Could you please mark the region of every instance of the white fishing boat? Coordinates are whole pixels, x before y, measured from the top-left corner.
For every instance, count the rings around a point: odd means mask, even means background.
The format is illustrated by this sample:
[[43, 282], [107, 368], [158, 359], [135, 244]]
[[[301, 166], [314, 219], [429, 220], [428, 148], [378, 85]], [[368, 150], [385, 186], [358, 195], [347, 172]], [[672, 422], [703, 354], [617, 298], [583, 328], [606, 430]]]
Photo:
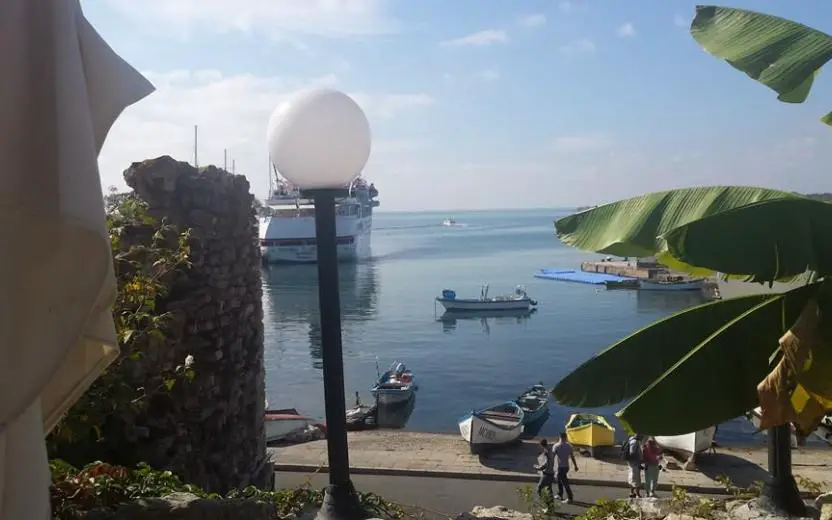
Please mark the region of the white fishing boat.
[[685, 457], [690, 458], [699, 453], [706, 451], [712, 446], [716, 433], [716, 425], [699, 431], [686, 434], [671, 436], [655, 436], [656, 441], [664, 450], [676, 453]]
[[459, 423], [460, 434], [465, 441], [469, 443], [471, 453], [476, 454], [488, 449], [514, 443], [520, 438], [524, 428], [524, 412], [517, 403], [512, 401], [477, 411], [473, 411], [460, 418]]
[[442, 221], [442, 226], [448, 227], [455, 226], [456, 224], [456, 220], [452, 217], [448, 218], [447, 218]]
[[[810, 434], [831, 445], [832, 445], [832, 415], [828, 414], [822, 419], [820, 425]], [[746, 414], [746, 417], [764, 436], [768, 430], [759, 430], [761, 422], [761, 418], [762, 412], [760, 407], [757, 407]], [[799, 438], [793, 425], [791, 428], [791, 445], [793, 448], [803, 444], [803, 440]]]
[[[269, 215], [261, 218], [259, 224], [259, 238], [262, 260], [267, 263], [315, 263], [317, 259], [314, 203], [312, 199], [279, 178], [265, 203]], [[380, 204], [376, 199], [378, 192], [374, 186], [359, 178], [336, 199], [336, 235], [338, 260], [343, 261], [358, 261], [371, 257], [370, 245], [373, 209]]]
[[311, 430], [320, 430], [325, 433], [325, 426], [314, 419], [300, 414], [297, 410], [293, 408], [288, 409], [266, 410], [265, 415], [265, 434], [267, 443], [271, 443], [291, 440], [294, 437], [298, 437]]
[[399, 362], [394, 362], [388, 370], [380, 375], [375, 384], [369, 390], [379, 405], [402, 403], [407, 401], [412, 397], [416, 387], [414, 380], [415, 376], [411, 370], [407, 369], [403, 363]]
[[705, 279], [692, 279], [681, 276], [668, 276], [668, 277], [657, 279], [645, 279], [639, 280], [639, 290], [654, 291], [702, 291], [706, 285]]
[[529, 297], [526, 292], [525, 287], [521, 286], [517, 286], [513, 294], [490, 297], [488, 293], [489, 288], [488, 284], [483, 284], [481, 290], [481, 294], [479, 298], [466, 299], [457, 297], [454, 290], [446, 289], [442, 291], [442, 296], [436, 298], [436, 301], [440, 303], [447, 311], [485, 311], [508, 310], [527, 310], [537, 305], [537, 301]]

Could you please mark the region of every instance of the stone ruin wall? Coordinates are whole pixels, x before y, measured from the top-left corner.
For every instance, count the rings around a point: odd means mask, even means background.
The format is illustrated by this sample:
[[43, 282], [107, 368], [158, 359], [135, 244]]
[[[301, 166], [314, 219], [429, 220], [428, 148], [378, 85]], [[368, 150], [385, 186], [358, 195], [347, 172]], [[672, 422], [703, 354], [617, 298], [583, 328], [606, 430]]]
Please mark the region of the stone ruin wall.
[[186, 163], [164, 156], [131, 165], [124, 173], [125, 182], [149, 205], [150, 214], [159, 219], [163, 218], [181, 230], [190, 229], [190, 257], [192, 264], [183, 277], [174, 283], [164, 310], [173, 312], [175, 324], [163, 348], [147, 365], [170, 370], [192, 354], [196, 378], [189, 382], [177, 382], [169, 395], [152, 404], [143, 421], [144, 437], [137, 445], [137, 457], [154, 467], [170, 469], [185, 481], [215, 492], [252, 485], [268, 487], [273, 472], [266, 455], [264, 424], [265, 388], [262, 294], [259, 248], [257, 244], [257, 220], [252, 207], [253, 196], [246, 178], [211, 166], [198, 169]]

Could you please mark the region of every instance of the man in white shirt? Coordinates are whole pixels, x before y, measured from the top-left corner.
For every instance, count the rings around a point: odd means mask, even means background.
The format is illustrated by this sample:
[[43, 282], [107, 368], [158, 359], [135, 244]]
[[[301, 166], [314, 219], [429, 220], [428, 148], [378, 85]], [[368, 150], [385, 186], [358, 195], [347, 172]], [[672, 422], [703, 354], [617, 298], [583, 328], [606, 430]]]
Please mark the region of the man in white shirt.
[[[578, 467], [572, 446], [567, 441], [567, 437], [566, 433], [561, 433], [559, 442], [553, 447], [553, 453], [557, 462], [557, 471], [556, 478], [558, 486], [558, 498], [565, 503], [570, 503], [573, 499], [573, 495], [568, 477], [569, 466], [570, 458], [576, 472], [578, 471]], [[563, 496], [564, 489], [566, 492], [567, 497], [564, 501]]]

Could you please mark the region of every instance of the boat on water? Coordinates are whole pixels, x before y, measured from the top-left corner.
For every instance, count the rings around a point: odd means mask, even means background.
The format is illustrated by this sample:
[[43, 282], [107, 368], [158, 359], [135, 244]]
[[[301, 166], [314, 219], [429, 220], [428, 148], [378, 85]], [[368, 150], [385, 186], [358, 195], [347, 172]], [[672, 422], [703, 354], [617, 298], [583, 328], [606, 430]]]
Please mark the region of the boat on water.
[[531, 424], [536, 423], [544, 417], [548, 415], [549, 401], [549, 392], [541, 382], [530, 387], [518, 396], [515, 401], [524, 412], [523, 425], [525, 426]]
[[412, 396], [417, 387], [414, 381], [415, 377], [412, 371], [406, 368], [405, 364], [397, 361], [395, 361], [388, 370], [381, 374], [375, 384], [369, 390], [379, 405], [407, 402]]
[[320, 423], [314, 419], [303, 415], [293, 408], [282, 409], [266, 410], [265, 415], [265, 434], [267, 443], [291, 442], [295, 440], [304, 440], [303, 437], [318, 438], [325, 436], [326, 428], [324, 424]]
[[[278, 178], [265, 202], [267, 216], [261, 217], [259, 224], [259, 238], [262, 260], [266, 263], [315, 263], [317, 259], [314, 202], [310, 196]], [[337, 253], [340, 261], [357, 261], [369, 258], [372, 254], [370, 249], [373, 208], [379, 206], [378, 192], [373, 184], [368, 184], [362, 177], [343, 190], [336, 199], [336, 217]]]
[[596, 456], [596, 451], [608, 447], [613, 446], [615, 442], [615, 429], [603, 416], [587, 413], [575, 413], [570, 416], [565, 426], [568, 442], [576, 446], [588, 448], [592, 457]]
[[452, 217], [448, 218], [447, 218], [442, 221], [442, 226], [448, 227], [455, 226], [456, 224], [456, 220]]
[[622, 289], [638, 289], [640, 286], [640, 281], [635, 278], [628, 278], [630, 279], [612, 280], [608, 280], [604, 282], [605, 286], [607, 290]]
[[701, 278], [695, 279], [688, 278], [681, 276], [669, 276], [663, 278], [646, 280], [644, 279], [639, 280], [639, 290], [648, 291], [702, 291], [706, 286], [706, 280]]
[[523, 432], [525, 414], [521, 407], [513, 400], [505, 403], [469, 413], [459, 419], [459, 428], [461, 436], [469, 445], [472, 454], [477, 454], [489, 449], [507, 445], [516, 442]]
[[[816, 429], [809, 434], [813, 436], [831, 445], [832, 445], [832, 414], [825, 415]], [[754, 425], [759, 430], [761, 422], [761, 418], [762, 412], [760, 407], [757, 407], [746, 414], [746, 419]], [[804, 444], [804, 440], [799, 437], [795, 428], [791, 425], [791, 445], [793, 448], [798, 446]], [[761, 433], [765, 435], [768, 430], [762, 430]]]
[[448, 311], [485, 311], [508, 310], [527, 310], [537, 305], [537, 301], [528, 296], [524, 286], [516, 286], [513, 294], [501, 295], [492, 297], [488, 295], [489, 288], [489, 284], [483, 284], [481, 288], [481, 294], [479, 298], [457, 298], [456, 291], [449, 289], [442, 290], [442, 295], [435, 299]]
[[672, 436], [655, 436], [656, 443], [663, 449], [670, 452], [676, 453], [686, 458], [691, 459], [696, 455], [707, 450], [711, 447], [716, 435], [717, 427], [712, 426], [707, 428], [690, 433]]

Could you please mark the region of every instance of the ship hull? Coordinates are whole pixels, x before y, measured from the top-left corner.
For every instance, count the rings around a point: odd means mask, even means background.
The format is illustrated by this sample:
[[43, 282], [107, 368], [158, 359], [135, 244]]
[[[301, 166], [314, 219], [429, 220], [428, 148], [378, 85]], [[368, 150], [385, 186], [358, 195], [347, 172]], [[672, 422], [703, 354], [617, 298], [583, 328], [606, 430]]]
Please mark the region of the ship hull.
[[[314, 221], [309, 224], [312, 229], [309, 237], [287, 237], [286, 229], [278, 219], [264, 219], [260, 226], [266, 226], [261, 241], [261, 256], [264, 263], [275, 264], [313, 264], [317, 262], [317, 249], [314, 232]], [[369, 259], [371, 255], [371, 218], [365, 218], [360, 220], [339, 222], [337, 252], [339, 262], [357, 262]], [[296, 231], [294, 234], [303, 234]]]

